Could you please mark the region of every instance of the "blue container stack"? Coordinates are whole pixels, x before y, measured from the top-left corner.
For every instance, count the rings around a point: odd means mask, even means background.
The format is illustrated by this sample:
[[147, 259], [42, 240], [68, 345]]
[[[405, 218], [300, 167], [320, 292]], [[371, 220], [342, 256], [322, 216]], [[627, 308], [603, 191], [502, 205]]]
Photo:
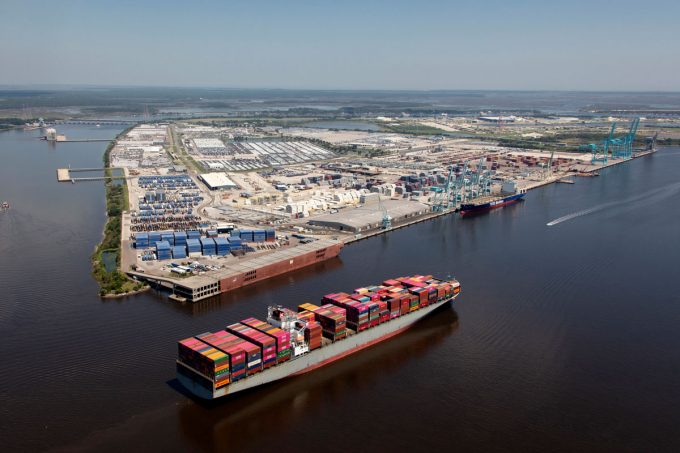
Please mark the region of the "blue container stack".
[[182, 231], [178, 231], [174, 232], [174, 240], [175, 246], [186, 246], [187, 238], [187, 233]]
[[259, 230], [254, 230], [252, 231], [253, 237], [253, 242], [265, 242], [266, 238], [266, 235], [265, 230], [261, 230], [257, 229]]
[[187, 238], [190, 239], [199, 239], [201, 238], [201, 234], [200, 233], [198, 230], [189, 230], [191, 231], [187, 231]]
[[251, 230], [241, 230], [240, 233], [240, 237], [242, 241], [249, 242], [253, 242], [253, 231]]
[[174, 233], [170, 231], [171, 232], [162, 232], [161, 235], [161, 241], [166, 241], [172, 246], [174, 246]]
[[216, 247], [214, 239], [210, 238], [203, 238], [199, 241], [201, 242], [202, 254], [206, 256], [212, 255], [216, 255]]
[[185, 245], [180, 245], [182, 246], [176, 246], [172, 247], [172, 257], [175, 259], [179, 259], [186, 258], [187, 256], [187, 250]]
[[168, 241], [161, 241], [156, 243], [156, 255], [158, 260], [162, 260], [171, 259], [171, 247]]
[[265, 228], [266, 241], [271, 242], [271, 241], [275, 241], [276, 237], [275, 229], [273, 228], [267, 228], [266, 230]]
[[230, 252], [230, 243], [228, 239], [224, 238], [219, 238], [219, 237], [214, 239], [214, 240], [216, 247], [216, 254], [220, 256], [224, 256], [229, 254]]
[[148, 233], [136, 233], [135, 236], [135, 248], [140, 249], [147, 249], [149, 246], [149, 237]]
[[218, 233], [217, 230], [208, 230], [207, 233], [207, 237], [212, 238], [214, 238], [218, 237]]
[[240, 230], [238, 229], [233, 229], [230, 233], [230, 237], [235, 237], [240, 238]]
[[149, 237], [149, 246], [151, 247], [155, 247], [156, 243], [161, 241], [161, 236], [160, 232], [150, 232], [148, 233]]
[[240, 238], [238, 237], [230, 237], [229, 240], [229, 244], [230, 250], [241, 250], [242, 248], [242, 242]]
[[189, 254], [194, 253], [201, 253], [202, 251], [201, 243], [199, 239], [189, 238], [191, 239], [187, 239], [187, 249]]

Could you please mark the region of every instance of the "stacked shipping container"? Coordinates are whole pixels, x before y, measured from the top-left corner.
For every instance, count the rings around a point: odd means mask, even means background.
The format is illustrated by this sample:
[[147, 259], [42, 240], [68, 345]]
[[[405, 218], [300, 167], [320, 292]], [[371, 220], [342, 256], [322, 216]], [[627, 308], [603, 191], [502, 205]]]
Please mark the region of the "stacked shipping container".
[[220, 256], [224, 256], [229, 254], [230, 252], [230, 241], [225, 238], [216, 237], [214, 240], [216, 247], [216, 254]]
[[276, 364], [277, 357], [276, 350], [276, 341], [271, 337], [243, 324], [238, 323], [227, 326], [227, 331], [243, 339], [256, 345], [261, 349], [262, 357], [262, 364], [265, 369], [270, 367]]
[[[436, 280], [429, 276], [416, 276], [384, 281], [382, 285], [359, 288], [353, 294], [341, 293], [329, 294], [323, 297], [321, 306], [308, 303], [299, 305], [295, 330], [285, 330], [255, 318], [248, 318], [216, 333], [207, 333], [178, 342], [180, 360], [211, 380], [216, 388], [289, 360], [293, 357], [293, 344], [291, 333], [296, 335], [295, 342], [303, 341], [311, 351], [322, 347], [322, 336], [331, 341], [342, 340], [348, 334], [347, 327], [357, 333], [431, 304], [452, 297], [460, 291], [460, 284]], [[278, 309], [290, 312], [294, 320], [295, 314], [288, 309]]]
[[228, 356], [229, 362], [230, 381], [235, 382], [242, 378], [246, 377], [246, 353], [243, 345], [244, 341], [222, 330], [214, 333], [205, 333], [195, 337], [205, 343], [224, 353]]
[[187, 239], [187, 251], [189, 256], [191, 257], [200, 256], [202, 251], [201, 246], [200, 240], [196, 238], [191, 238]]
[[202, 251], [202, 254], [208, 256], [216, 255], [216, 247], [214, 239], [210, 238], [203, 238], [201, 239], [200, 239]]
[[136, 233], [135, 236], [135, 248], [140, 249], [147, 249], [149, 246], [149, 234], [147, 233]]
[[[172, 247], [186, 247], [188, 256], [196, 256], [197, 251], [204, 255], [215, 255], [224, 256], [229, 254], [232, 250], [237, 251], [242, 250], [242, 241], [253, 242], [257, 242], [274, 241], [276, 237], [275, 231], [272, 227], [268, 229], [250, 230], [242, 230], [243, 235], [239, 230], [231, 230], [229, 238], [220, 238], [216, 230], [208, 230], [206, 233], [206, 238], [215, 239], [215, 247], [211, 246], [208, 240], [206, 249], [207, 253], [202, 251], [202, 247], [197, 250], [195, 249], [196, 239], [202, 242], [201, 233], [197, 230], [182, 231], [146, 232], [135, 233], [134, 240], [134, 247], [138, 249], [146, 249], [150, 247], [155, 247], [157, 242], [166, 241]], [[189, 247], [190, 243], [193, 247]], [[179, 257], [180, 253], [177, 249]]]
[[172, 258], [175, 259], [182, 259], [187, 257], [187, 251], [186, 246], [176, 246], [172, 247]]
[[159, 241], [161, 242], [156, 242], [156, 253], [157, 259], [161, 260], [166, 259], [171, 259], [171, 251], [170, 244], [166, 241]]
[[185, 363], [212, 380], [216, 386], [221, 386], [229, 383], [229, 359], [227, 355], [211, 346], [195, 338], [189, 338], [178, 342], [178, 355], [181, 361]]
[[346, 311], [344, 308], [330, 304], [327, 304], [320, 307], [307, 303], [298, 306], [298, 312], [306, 310], [314, 313], [315, 320], [321, 324], [323, 331], [323, 336], [333, 341], [337, 341], [346, 337]]
[[251, 317], [245, 320], [241, 321], [241, 323], [267, 335], [273, 338], [276, 342], [277, 364], [291, 359], [291, 341], [290, 333], [267, 323]]

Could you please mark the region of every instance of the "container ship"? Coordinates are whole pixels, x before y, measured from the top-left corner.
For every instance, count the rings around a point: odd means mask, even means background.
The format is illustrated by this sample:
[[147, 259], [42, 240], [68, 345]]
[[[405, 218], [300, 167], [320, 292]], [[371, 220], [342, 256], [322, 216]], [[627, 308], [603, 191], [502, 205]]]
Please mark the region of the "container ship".
[[386, 280], [381, 285], [358, 288], [351, 294], [341, 292], [323, 296], [319, 305], [305, 303], [298, 306], [296, 311], [279, 306], [269, 306], [266, 322], [252, 317], [229, 325], [215, 332], [208, 332], [178, 341], [177, 379], [188, 391], [202, 399], [211, 400], [271, 382], [305, 373], [338, 360], [400, 333], [422, 318], [456, 298], [460, 292], [460, 283], [454, 279], [437, 279], [430, 275], [416, 275]]
[[515, 203], [521, 200], [526, 194], [526, 189], [517, 189], [512, 181], [503, 185], [500, 195], [494, 196], [481, 197], [474, 200], [474, 202], [468, 203], [462, 203], [460, 207], [460, 212], [462, 216], [480, 213]]

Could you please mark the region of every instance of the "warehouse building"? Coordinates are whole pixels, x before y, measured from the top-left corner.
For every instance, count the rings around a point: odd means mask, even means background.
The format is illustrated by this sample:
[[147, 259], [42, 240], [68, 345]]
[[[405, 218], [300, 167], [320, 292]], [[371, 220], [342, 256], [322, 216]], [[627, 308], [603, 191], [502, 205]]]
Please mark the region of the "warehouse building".
[[[376, 229], [382, 227], [383, 217], [383, 212], [378, 203], [373, 203], [354, 209], [343, 209], [336, 213], [322, 215], [309, 220], [308, 225], [319, 226], [341, 231], [346, 231], [356, 233]], [[382, 202], [383, 207], [387, 210], [393, 224], [400, 223], [431, 212], [430, 206], [419, 202], [396, 200], [387, 200]]]
[[207, 186], [210, 190], [231, 189], [235, 189], [239, 187], [236, 183], [231, 180], [226, 173], [222, 172], [218, 173], [208, 173], [199, 175], [199, 177]]

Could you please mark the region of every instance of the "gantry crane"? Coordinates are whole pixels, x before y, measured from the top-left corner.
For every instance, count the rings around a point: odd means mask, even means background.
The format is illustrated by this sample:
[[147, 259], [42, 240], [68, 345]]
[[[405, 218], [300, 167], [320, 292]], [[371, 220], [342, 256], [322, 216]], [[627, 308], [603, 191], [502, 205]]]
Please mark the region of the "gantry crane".
[[392, 219], [388, 212], [386, 208], [382, 203], [381, 196], [382, 195], [378, 194], [378, 202], [379, 208], [381, 211], [383, 215], [382, 220], [382, 228], [386, 230], [391, 228], [391, 221]]
[[608, 138], [603, 142], [601, 146], [594, 144], [587, 145], [592, 149], [592, 156], [591, 163], [594, 164], [598, 162], [605, 164], [608, 162], [609, 149], [613, 139], [613, 135], [616, 127], [616, 122], [613, 122], [610, 131]]
[[547, 179], [550, 175], [552, 172], [552, 165], [553, 163], [555, 150], [553, 149], [550, 156], [547, 166], [544, 170], [542, 179]]

